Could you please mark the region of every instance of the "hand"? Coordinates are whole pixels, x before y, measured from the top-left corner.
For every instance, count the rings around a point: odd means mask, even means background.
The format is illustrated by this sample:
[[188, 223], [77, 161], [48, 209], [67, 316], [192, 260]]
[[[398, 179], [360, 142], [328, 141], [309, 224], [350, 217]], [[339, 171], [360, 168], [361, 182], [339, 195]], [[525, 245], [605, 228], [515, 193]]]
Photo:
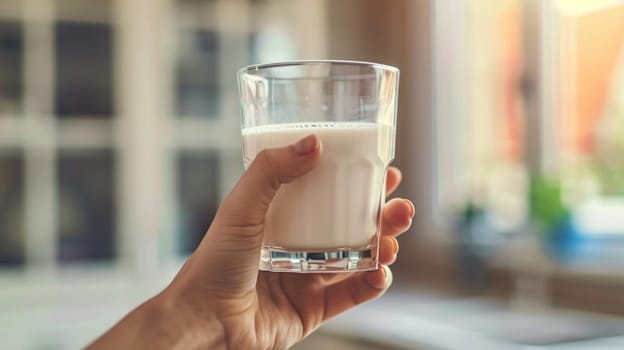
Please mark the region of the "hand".
[[[280, 185], [290, 182], [311, 170], [321, 157], [322, 147], [317, 136], [311, 135], [290, 146], [261, 152], [222, 204], [213, 222], [196, 251], [192, 254], [169, 286], [161, 293], [136, 309], [93, 344], [92, 348], [218, 348], [241, 349], [285, 349], [299, 341], [316, 329], [325, 321], [353, 307], [382, 295], [392, 283], [392, 274], [387, 266], [395, 261], [399, 247], [395, 237], [409, 228], [414, 212], [414, 205], [406, 199], [393, 199], [385, 204], [382, 211], [382, 229], [379, 247], [380, 268], [375, 271], [333, 274], [309, 274], [258, 272], [259, 258], [264, 228], [264, 218], [270, 203]], [[389, 167], [387, 174], [386, 186], [387, 193], [393, 192], [400, 184], [401, 174], [397, 168]]]

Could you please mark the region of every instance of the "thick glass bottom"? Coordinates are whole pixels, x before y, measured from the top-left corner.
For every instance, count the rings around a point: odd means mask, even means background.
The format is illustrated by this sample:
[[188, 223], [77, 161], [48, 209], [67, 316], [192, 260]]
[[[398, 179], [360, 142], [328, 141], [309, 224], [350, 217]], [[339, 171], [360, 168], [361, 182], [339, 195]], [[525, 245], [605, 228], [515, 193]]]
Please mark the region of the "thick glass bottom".
[[375, 270], [378, 268], [377, 257], [377, 249], [370, 247], [359, 249], [343, 249], [323, 251], [300, 251], [286, 250], [279, 248], [263, 246], [261, 251], [260, 264], [260, 270], [276, 272], [319, 273], [333, 273]]

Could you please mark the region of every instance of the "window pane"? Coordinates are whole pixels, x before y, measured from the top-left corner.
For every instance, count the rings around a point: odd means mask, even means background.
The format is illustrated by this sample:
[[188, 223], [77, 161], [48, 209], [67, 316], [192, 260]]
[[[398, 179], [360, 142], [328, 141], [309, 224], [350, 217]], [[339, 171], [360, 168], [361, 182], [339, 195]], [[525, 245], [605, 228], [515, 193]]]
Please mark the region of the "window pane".
[[58, 259], [62, 262], [101, 260], [111, 260], [114, 255], [114, 229], [115, 225], [114, 204], [114, 180], [113, 157], [111, 151], [86, 151], [84, 152], [68, 152], [62, 153], [58, 161], [59, 211], [59, 252]]
[[219, 45], [217, 32], [210, 30], [196, 30], [192, 31], [182, 31], [180, 37], [179, 59], [177, 73], [177, 111], [179, 116], [216, 117], [220, 112], [219, 103], [219, 74], [218, 55]]
[[22, 30], [20, 25], [15, 22], [0, 22], [0, 115], [13, 114], [18, 114], [21, 112], [22, 78], [23, 44]]
[[0, 266], [5, 265], [15, 265], [24, 263], [23, 238], [23, 195], [24, 189], [23, 166], [23, 162], [21, 157], [15, 154], [8, 154], [4, 152], [0, 154]]
[[178, 251], [183, 254], [191, 253], [200, 241], [215, 216], [219, 202], [219, 179], [220, 161], [217, 152], [201, 152], [185, 152], [181, 154], [178, 163], [178, 182], [179, 218], [180, 226], [178, 232]]
[[565, 40], [552, 36], [552, 45], [558, 54], [553, 64], [562, 69], [558, 71], [548, 72], [545, 76], [555, 90], [552, 94], [560, 99], [551, 98], [550, 105], [557, 121], [552, 137], [558, 140], [556, 156], [559, 160], [563, 180], [568, 184], [564, 194], [569, 201], [578, 203], [580, 199], [592, 200], [596, 195], [624, 196], [624, 158], [622, 154], [624, 147], [624, 2], [605, 9], [597, 3], [579, 6], [567, 1], [560, 11], [570, 11], [573, 15], [560, 20], [562, 30], [571, 33]]
[[108, 25], [63, 22], [56, 24], [56, 114], [60, 117], [80, 116], [85, 117], [110, 117], [113, 113], [112, 80], [112, 31]]

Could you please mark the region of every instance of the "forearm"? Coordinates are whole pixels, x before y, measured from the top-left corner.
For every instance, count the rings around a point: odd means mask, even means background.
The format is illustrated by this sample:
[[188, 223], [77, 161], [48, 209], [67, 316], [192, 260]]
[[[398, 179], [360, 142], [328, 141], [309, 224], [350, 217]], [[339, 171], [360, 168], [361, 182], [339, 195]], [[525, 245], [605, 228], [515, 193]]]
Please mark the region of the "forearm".
[[224, 333], [221, 324], [215, 320], [205, 320], [201, 321], [190, 319], [182, 312], [178, 312], [175, 308], [160, 297], [155, 297], [138, 307], [127, 315], [112, 328], [87, 347], [88, 350], [109, 349], [196, 349], [200, 348], [221, 349], [226, 349]]

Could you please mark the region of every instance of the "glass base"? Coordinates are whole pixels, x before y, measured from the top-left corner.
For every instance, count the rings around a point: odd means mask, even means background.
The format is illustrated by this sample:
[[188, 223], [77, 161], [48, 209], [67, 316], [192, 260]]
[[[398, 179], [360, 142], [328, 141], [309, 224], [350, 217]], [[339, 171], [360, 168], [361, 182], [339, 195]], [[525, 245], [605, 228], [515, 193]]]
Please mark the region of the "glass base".
[[377, 251], [369, 247], [358, 249], [345, 249], [322, 251], [299, 251], [285, 250], [281, 248], [263, 246], [261, 250], [260, 265], [259, 270], [278, 272], [315, 273], [332, 273], [362, 271], [376, 270], [378, 268], [377, 257]]

